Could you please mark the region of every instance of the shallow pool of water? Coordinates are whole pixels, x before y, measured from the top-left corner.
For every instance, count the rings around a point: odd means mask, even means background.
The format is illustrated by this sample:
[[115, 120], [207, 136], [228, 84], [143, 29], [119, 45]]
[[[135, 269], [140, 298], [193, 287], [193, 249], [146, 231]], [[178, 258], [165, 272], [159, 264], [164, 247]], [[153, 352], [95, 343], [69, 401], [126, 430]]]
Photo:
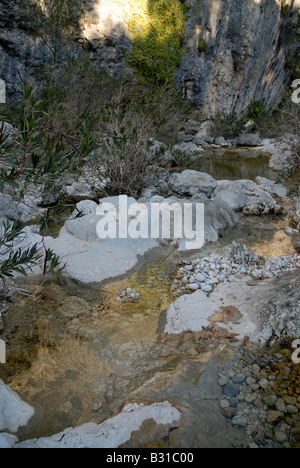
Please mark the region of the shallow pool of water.
[[272, 170], [269, 166], [270, 157], [263, 153], [258, 153], [257, 151], [242, 149], [237, 149], [235, 150], [220, 150], [206, 151], [205, 153], [189, 164], [187, 168], [210, 174], [217, 180], [254, 180], [258, 176], [264, 177], [276, 181], [278, 177], [278, 173]]

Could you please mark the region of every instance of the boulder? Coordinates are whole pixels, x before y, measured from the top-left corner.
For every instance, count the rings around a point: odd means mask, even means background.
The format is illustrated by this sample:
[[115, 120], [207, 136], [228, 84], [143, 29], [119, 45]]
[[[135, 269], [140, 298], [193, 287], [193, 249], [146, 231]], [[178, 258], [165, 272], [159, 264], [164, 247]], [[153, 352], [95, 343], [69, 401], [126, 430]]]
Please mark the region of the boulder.
[[293, 156], [291, 147], [294, 140], [294, 138], [289, 139], [288, 137], [280, 140], [263, 141], [263, 146], [259, 148], [259, 151], [267, 154], [271, 156], [269, 166], [273, 169], [277, 171], [282, 171], [294, 167], [293, 160]]
[[63, 189], [67, 196], [77, 202], [88, 199], [93, 200], [97, 198], [97, 196], [94, 190], [89, 183], [84, 180], [80, 180], [75, 182], [70, 186], [67, 186]]
[[250, 180], [241, 180], [237, 181], [219, 181], [217, 189], [215, 191], [215, 200], [221, 200], [230, 206], [233, 211], [242, 211], [246, 214], [250, 214], [257, 215], [274, 213], [276, 214], [280, 213], [282, 209], [275, 199], [266, 191]]
[[167, 312], [167, 323], [164, 331], [168, 334], [178, 335], [187, 331], [198, 332], [209, 326], [211, 324], [210, 319], [216, 315], [219, 309], [207, 296], [207, 294], [200, 289], [191, 295], [186, 295], [181, 297], [170, 306]]
[[[192, 202], [190, 200], [166, 199], [155, 195], [143, 207], [144, 211], [140, 212], [141, 220], [147, 221], [147, 239], [128, 235], [126, 239], [119, 235], [120, 220], [119, 197], [110, 197], [101, 201], [110, 204], [109, 216], [116, 222], [117, 238], [111, 237], [102, 238], [98, 237], [97, 228], [99, 222], [105, 220], [104, 216], [94, 201], [82, 201], [77, 206], [77, 210], [82, 212], [83, 216], [77, 219], [72, 216], [61, 230], [58, 238], [45, 237], [44, 239], [38, 234], [34, 233], [32, 227], [26, 227], [23, 231], [23, 237], [16, 248], [39, 244], [42, 248], [42, 241], [47, 248], [53, 250], [60, 258], [61, 265], [66, 265], [63, 274], [74, 280], [85, 284], [98, 283], [124, 275], [134, 268], [138, 263], [140, 257], [150, 250], [166, 242], [166, 236], [157, 235], [153, 228], [152, 209], [152, 203], [164, 203], [167, 208], [165, 213], [169, 216], [166, 222], [170, 222], [169, 206], [175, 203], [180, 216], [184, 215], [185, 204]], [[200, 246], [195, 244], [189, 237], [184, 238], [187, 231], [183, 230], [183, 238], [173, 240], [179, 245], [179, 251], [202, 248], [202, 238], [204, 243], [217, 241], [220, 233], [233, 226], [237, 223], [237, 217], [230, 207], [219, 200], [205, 201], [204, 238], [200, 236], [203, 225], [199, 226], [194, 218], [193, 227], [194, 232], [199, 229]], [[127, 218], [129, 229], [132, 222], [138, 224], [136, 216]], [[33, 274], [40, 274], [42, 270], [42, 265], [33, 268]], [[134, 199], [125, 197], [129, 206], [135, 203]], [[169, 233], [172, 239], [172, 225]], [[162, 217], [162, 212], [160, 212], [159, 222]], [[196, 200], [192, 203], [196, 205]]]
[[197, 146], [206, 147], [208, 146], [208, 144], [205, 140], [201, 138], [196, 136], [196, 137], [193, 138], [193, 141]]
[[267, 192], [273, 196], [281, 198], [287, 197], [288, 193], [287, 189], [281, 184], [277, 183], [266, 178], [260, 177], [256, 177], [256, 182], [263, 190]]
[[0, 121], [0, 131], [3, 131], [4, 135], [12, 135], [16, 133], [16, 129], [10, 124], [6, 122], [2, 121]]
[[181, 173], [176, 173], [171, 176], [169, 180], [169, 186], [172, 191], [182, 196], [186, 195], [193, 196], [200, 193], [210, 197], [218, 185], [216, 180], [208, 174], [192, 170], [187, 170]]
[[26, 426], [35, 413], [35, 409], [25, 402], [14, 392], [0, 380], [0, 431], [8, 430], [12, 433], [16, 433], [20, 428]]
[[[178, 334], [188, 331], [200, 331], [211, 323], [212, 318], [214, 323], [228, 331], [241, 341], [248, 337], [250, 342], [264, 345], [272, 338], [296, 337], [300, 336], [300, 317], [299, 310], [300, 284], [299, 270], [275, 278], [257, 282], [255, 287], [250, 277], [245, 276], [240, 278], [236, 277], [232, 282], [219, 285], [208, 298], [200, 289], [191, 295], [183, 296], [171, 305], [167, 313], [167, 321], [164, 332], [171, 334]], [[221, 314], [219, 322], [219, 312], [227, 309], [236, 311], [239, 316], [239, 320], [234, 319], [225, 323]]]
[[36, 207], [36, 210], [34, 207], [28, 206], [23, 203], [15, 201], [13, 200], [12, 196], [0, 194], [0, 218], [7, 219], [13, 221], [19, 221], [24, 223], [35, 220], [40, 214], [40, 210]]
[[183, 153], [188, 156], [191, 156], [199, 154], [204, 152], [203, 148], [199, 146], [192, 142], [185, 142], [178, 145], [175, 145], [173, 148], [173, 152], [179, 152]]
[[190, 119], [184, 124], [185, 133], [195, 135], [201, 129], [203, 124], [197, 121]]
[[142, 198], [149, 199], [153, 197], [154, 196], [159, 195], [160, 190], [158, 188], [154, 187], [149, 187], [144, 189], [143, 188], [141, 195]]
[[248, 146], [253, 147], [260, 146], [262, 143], [262, 141], [259, 134], [242, 134], [238, 137], [237, 144], [240, 146]]
[[11, 434], [5, 433], [0, 433], [0, 448], [3, 449], [9, 449], [11, 448], [19, 441], [17, 437]]
[[232, 145], [232, 144], [224, 139], [224, 137], [219, 137], [215, 139], [215, 144], [222, 147], [231, 147]]
[[22, 442], [15, 445], [15, 448], [111, 448], [117, 448], [130, 440], [133, 433], [140, 431], [145, 421], [153, 420], [159, 426], [167, 428], [176, 426], [181, 417], [179, 410], [171, 405], [168, 401], [164, 401], [150, 405], [132, 403], [125, 406], [120, 414], [114, 417], [109, 419], [98, 425], [93, 423], [88, 423], [74, 429], [70, 428], [61, 433], [48, 438], [35, 439]]
[[183, 132], [179, 132], [178, 137], [179, 140], [185, 142], [190, 142], [194, 140], [194, 135], [189, 135]]

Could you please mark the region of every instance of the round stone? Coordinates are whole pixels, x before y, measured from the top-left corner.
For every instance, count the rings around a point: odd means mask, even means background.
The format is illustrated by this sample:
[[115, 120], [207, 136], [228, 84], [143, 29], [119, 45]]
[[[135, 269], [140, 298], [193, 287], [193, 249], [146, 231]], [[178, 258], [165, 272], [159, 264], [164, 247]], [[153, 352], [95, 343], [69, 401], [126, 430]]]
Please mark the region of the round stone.
[[264, 403], [270, 408], [275, 406], [277, 402], [277, 398], [276, 395], [267, 395], [264, 399]]
[[279, 443], [284, 443], [288, 441], [288, 438], [287, 434], [281, 431], [276, 431], [274, 435], [275, 440]]
[[276, 404], [276, 410], [284, 413], [287, 413], [287, 409], [284, 401], [282, 400], [284, 399], [278, 399], [277, 403]]
[[237, 415], [232, 419], [231, 424], [237, 427], [239, 427], [243, 428], [247, 426], [248, 425], [248, 421], [246, 417]]
[[263, 379], [259, 381], [259, 386], [263, 389], [267, 389], [270, 384], [268, 380], [267, 379]]
[[238, 373], [240, 374], [237, 374], [233, 377], [232, 382], [235, 384], [239, 384], [245, 381], [246, 377], [246, 375], [242, 373]]
[[230, 405], [228, 401], [229, 400], [221, 400], [220, 403], [220, 408], [223, 410], [230, 407]]
[[224, 386], [228, 384], [229, 383], [229, 379], [226, 377], [220, 377], [219, 382], [218, 380], [218, 384], [221, 386]]
[[207, 275], [205, 274], [196, 274], [195, 277], [196, 281], [200, 283], [206, 282], [204, 281], [207, 279]]
[[223, 391], [224, 395], [225, 395], [232, 398], [236, 397], [239, 393], [240, 391], [238, 387], [232, 384], [228, 384], [224, 386]]
[[288, 405], [296, 405], [297, 403], [297, 399], [294, 397], [289, 396], [285, 396], [284, 399], [285, 403]]
[[267, 417], [268, 422], [271, 424], [275, 424], [277, 423], [283, 418], [284, 414], [278, 411], [269, 411]]
[[260, 368], [257, 364], [253, 364], [252, 368], [254, 372], [255, 373], [259, 373], [260, 372]]
[[208, 293], [212, 292], [213, 288], [209, 285], [204, 284], [202, 285], [201, 286], [202, 291]]
[[251, 386], [252, 385], [256, 384], [256, 380], [254, 378], [250, 377], [249, 376], [246, 380], [246, 384]]
[[245, 396], [245, 402], [249, 404], [255, 403], [253, 402], [257, 399], [257, 395], [255, 394], [249, 394]]
[[287, 412], [290, 414], [297, 414], [299, 410], [298, 409], [296, 406], [292, 405], [287, 405]]
[[235, 408], [227, 407], [229, 408], [225, 408], [222, 412], [222, 413], [227, 419], [231, 419], [235, 416], [237, 415], [237, 410]]

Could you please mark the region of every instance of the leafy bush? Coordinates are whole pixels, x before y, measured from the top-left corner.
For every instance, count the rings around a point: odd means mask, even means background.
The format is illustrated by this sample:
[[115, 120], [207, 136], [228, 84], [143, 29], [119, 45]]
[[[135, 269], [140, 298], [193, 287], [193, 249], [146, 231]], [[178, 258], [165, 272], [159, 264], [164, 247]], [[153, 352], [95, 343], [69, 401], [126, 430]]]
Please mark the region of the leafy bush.
[[211, 130], [212, 134], [216, 137], [220, 137], [222, 136], [226, 139], [234, 138], [241, 134], [244, 129], [244, 124], [236, 114], [229, 114], [222, 112], [224, 113], [218, 113], [216, 117], [213, 122]]
[[183, 42], [185, 31], [185, 8], [184, 3], [179, 0], [149, 0], [147, 4], [147, 11], [143, 11], [143, 5], [141, 5], [141, 11], [137, 19], [131, 20], [128, 25], [133, 37], [133, 50], [129, 58], [129, 62], [138, 76], [144, 79], [148, 82], [151, 81], [156, 84], [170, 83], [174, 82], [174, 74], [176, 70], [181, 64], [183, 53]]
[[33, 267], [43, 262], [43, 273], [44, 275], [49, 272], [61, 273], [65, 267], [60, 265], [60, 259], [52, 250], [45, 247], [43, 241], [39, 244], [35, 244], [32, 246], [25, 247], [23, 246], [19, 247], [26, 240], [23, 230], [25, 225], [19, 222], [10, 223], [2, 223], [0, 230], [0, 254], [2, 258], [4, 258], [0, 264], [0, 278], [4, 284], [8, 279], [13, 277], [16, 273], [27, 276], [28, 270], [32, 271]]
[[105, 69], [96, 67], [94, 63], [87, 57], [82, 57], [79, 59], [69, 56], [65, 64], [57, 65], [53, 67], [46, 65], [40, 73], [39, 78], [42, 84], [42, 96], [46, 103], [46, 114], [44, 117], [44, 122], [59, 128], [63, 131], [70, 131], [80, 138], [96, 129], [99, 122], [105, 122], [108, 117], [108, 113], [118, 92], [120, 85], [116, 80], [109, 76]]
[[[0, 190], [3, 191], [7, 183], [20, 191], [20, 198], [27, 189], [27, 185], [42, 186], [49, 191], [55, 186], [54, 181], [66, 171], [77, 170], [85, 161], [90, 152], [93, 145], [92, 140], [86, 140], [81, 141], [52, 126], [45, 126], [45, 108], [47, 103], [37, 97], [32, 87], [24, 87], [23, 94], [23, 99], [20, 105], [18, 116], [18, 128], [12, 133], [5, 134], [4, 128], [0, 129]], [[6, 223], [0, 229], [0, 254], [4, 259], [0, 266], [0, 277], [3, 281], [7, 278], [12, 277], [14, 273], [26, 274], [26, 269], [30, 268], [41, 261], [41, 254], [40, 249], [44, 250], [44, 274], [50, 269], [60, 272], [59, 259], [51, 250], [47, 250], [44, 246], [37, 246], [18, 248], [19, 243], [24, 235], [23, 230], [25, 226], [19, 223]]]
[[123, 111], [118, 104], [111, 111], [110, 119], [106, 123], [106, 133], [110, 136], [103, 139], [100, 145], [93, 163], [95, 172], [98, 173], [99, 178], [106, 180], [106, 191], [108, 195], [115, 195], [126, 194], [135, 197], [137, 197], [142, 189], [151, 183], [154, 174], [149, 169], [149, 163], [146, 159], [146, 143], [150, 136], [152, 125], [151, 119], [145, 120], [141, 120], [138, 114], [132, 112], [130, 108]]
[[259, 121], [264, 118], [268, 115], [268, 113], [266, 109], [265, 104], [263, 101], [256, 101], [254, 102], [253, 102], [248, 113], [246, 117], [254, 120], [255, 121]]
[[5, 258], [0, 264], [0, 278], [4, 283], [9, 278], [13, 277], [14, 273], [18, 273], [26, 276], [26, 269], [30, 269], [39, 262], [41, 257], [38, 251], [38, 246], [36, 245], [24, 249], [20, 248], [17, 249], [18, 243], [20, 243], [22, 239], [22, 231], [25, 226], [20, 223], [16, 222], [12, 224], [4, 223], [0, 229], [0, 255]]
[[207, 48], [207, 41], [205, 39], [201, 38], [198, 43], [198, 51], [200, 54], [205, 52]]

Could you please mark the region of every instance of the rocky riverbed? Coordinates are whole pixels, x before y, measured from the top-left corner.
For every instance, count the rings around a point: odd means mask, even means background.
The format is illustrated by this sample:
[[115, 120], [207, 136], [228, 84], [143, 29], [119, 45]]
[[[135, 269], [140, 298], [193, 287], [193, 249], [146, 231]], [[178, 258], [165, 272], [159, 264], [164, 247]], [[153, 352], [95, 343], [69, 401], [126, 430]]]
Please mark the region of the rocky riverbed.
[[209, 295], [219, 284], [226, 284], [232, 282], [236, 275], [246, 275], [250, 276], [254, 279], [259, 280], [275, 277], [282, 273], [287, 272], [294, 271], [300, 268], [300, 255], [296, 254], [274, 258], [261, 258], [251, 252], [245, 245], [241, 245], [234, 242], [222, 256], [214, 256], [210, 258], [205, 257], [201, 259], [199, 258], [189, 262], [186, 262], [180, 267], [172, 287], [176, 294], [180, 295], [187, 291], [196, 291], [200, 289]]
[[[28, 197], [20, 204], [14, 204], [12, 194], [1, 197], [2, 219], [25, 219], [31, 223], [24, 231], [23, 245], [44, 242], [68, 263], [61, 279], [35, 276], [25, 280], [19, 278], [12, 282], [2, 305], [1, 336], [7, 341], [7, 364], [0, 367], [0, 398], [11, 403], [14, 411], [0, 410], [0, 445], [4, 447], [118, 446], [133, 447], [290, 447], [299, 445], [299, 365], [292, 360], [292, 340], [300, 337], [299, 302], [298, 201], [290, 198], [286, 187], [267, 178], [265, 172], [251, 172], [251, 179], [223, 180], [197, 170], [171, 171], [166, 170], [173, 156], [162, 151], [164, 161], [160, 179], [155, 186], [146, 187], [139, 202], [148, 207], [153, 203], [178, 204], [203, 202], [205, 206], [205, 245], [201, 251], [188, 252], [184, 238], [172, 243], [162, 239], [116, 239], [112, 241], [97, 239], [96, 226], [101, 217], [91, 174], [85, 172], [85, 181], [70, 181], [68, 194], [77, 197], [77, 208], [83, 217], [68, 219], [58, 234], [42, 239], [33, 221], [41, 209]], [[286, 142], [263, 141], [257, 136], [245, 136], [237, 141], [216, 140], [193, 135], [192, 140], [180, 143], [180, 151], [194, 152], [197, 158], [205, 158], [206, 151], [222, 151], [225, 159], [228, 148], [244, 152], [235, 145], [246, 144], [251, 146], [251, 157], [242, 160], [254, 160], [252, 151], [273, 153], [272, 160], [286, 168], [290, 163]], [[118, 215], [117, 198], [100, 199], [100, 206], [109, 202]], [[27, 402], [20, 400], [12, 390], [18, 392]], [[129, 207], [137, 201], [127, 197]], [[42, 270], [38, 267], [34, 272], [38, 276]]]
[[223, 396], [220, 402], [220, 408], [231, 426], [245, 428], [251, 440], [250, 448], [280, 448], [299, 447], [300, 441], [300, 419], [299, 415], [300, 405], [299, 372], [299, 364], [293, 363], [291, 356], [291, 345], [286, 342], [280, 348], [264, 353], [257, 358], [250, 354], [243, 356], [241, 361], [232, 366], [229, 371], [220, 374], [218, 384], [223, 388]]

